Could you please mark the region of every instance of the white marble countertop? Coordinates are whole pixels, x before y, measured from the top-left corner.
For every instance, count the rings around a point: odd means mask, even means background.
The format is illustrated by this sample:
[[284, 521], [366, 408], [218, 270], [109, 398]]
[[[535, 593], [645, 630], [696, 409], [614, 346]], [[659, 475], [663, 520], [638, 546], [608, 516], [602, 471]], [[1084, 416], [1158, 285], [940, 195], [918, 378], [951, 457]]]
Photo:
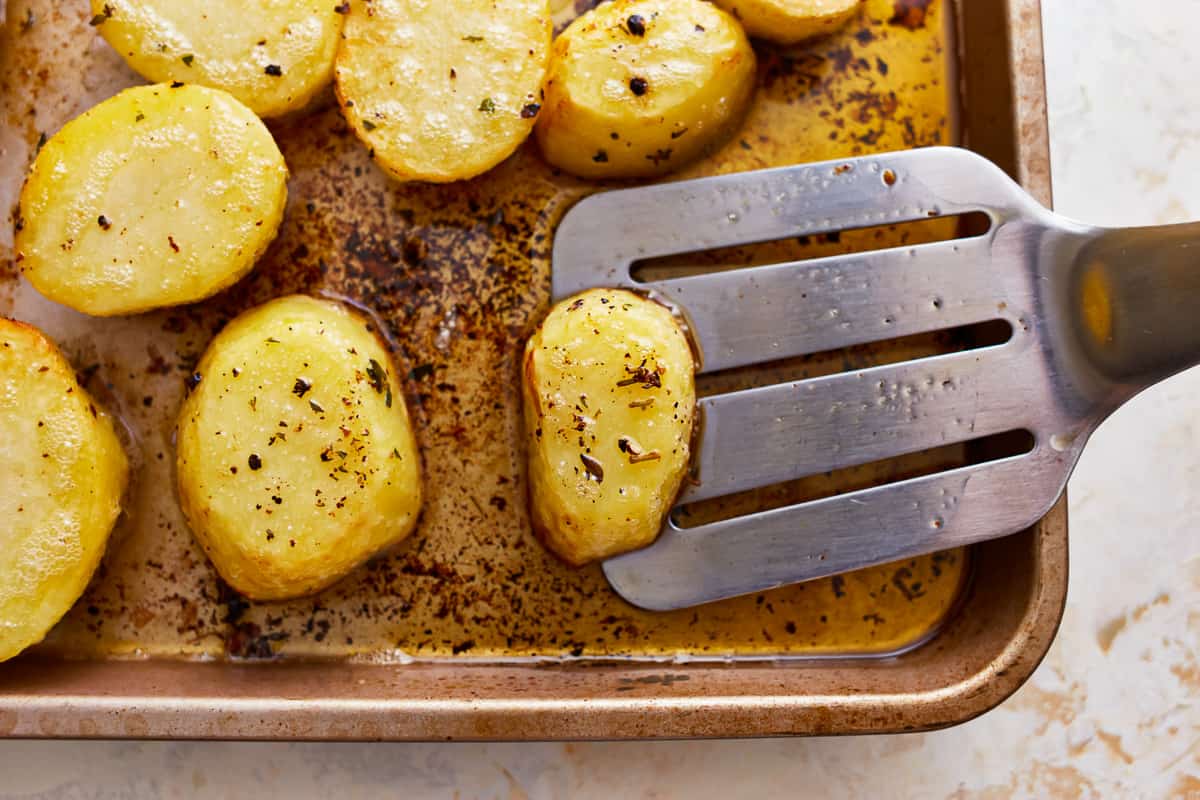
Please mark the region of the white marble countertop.
[[[1000, 708], [966, 725], [933, 734], [842, 739], [580, 744], [313, 745], [307, 744], [0, 742], [0, 798], [315, 796], [345, 799], [374, 796], [543, 798], [632, 797], [674, 798], [785, 797], [1200, 797], [1200, 369], [1183, 374], [1142, 395], [1101, 426], [1071, 482], [1071, 571], [1069, 604], [1057, 642], [1031, 681]], [[1106, 224], [1147, 224], [1200, 218], [1200, 4], [1194, 0], [1044, 0], [1056, 202], [1059, 211], [1085, 221]]]

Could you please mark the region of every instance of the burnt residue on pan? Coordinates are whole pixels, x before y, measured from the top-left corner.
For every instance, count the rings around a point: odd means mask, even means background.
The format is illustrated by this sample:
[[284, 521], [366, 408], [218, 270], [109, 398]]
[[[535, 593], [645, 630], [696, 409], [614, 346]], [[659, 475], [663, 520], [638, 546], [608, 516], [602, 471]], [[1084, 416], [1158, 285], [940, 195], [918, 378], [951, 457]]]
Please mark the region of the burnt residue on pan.
[[[134, 493], [97, 578], [42, 650], [80, 658], [136, 654], [253, 658], [295, 656], [360, 658], [804, 654], [890, 651], [921, 638], [952, 608], [966, 567], [958, 551], [674, 613], [648, 613], [629, 607], [610, 591], [597, 566], [574, 571], [556, 561], [533, 539], [526, 511], [518, 384], [522, 342], [549, 306], [549, 252], [556, 220], [582, 195], [599, 188], [550, 170], [530, 142], [494, 171], [473, 181], [443, 186], [395, 183], [382, 176], [328, 99], [309, 113], [271, 125], [291, 169], [288, 209], [279, 237], [250, 277], [207, 303], [124, 319], [91, 320], [51, 305], [17, 278], [8, 227], [0, 235], [0, 311], [37, 323], [60, 342], [133, 429], [142, 452]], [[194, 364], [214, 333], [245, 308], [289, 292], [332, 293], [370, 310], [405, 373], [425, 466], [427, 498], [421, 525], [409, 540], [316, 597], [285, 603], [248, 603], [222, 585], [187, 530], [173, 495], [172, 424]], [[923, 4], [922, 26], [889, 25], [896, 11], [889, 0], [869, 0], [862, 17], [832, 38], [788, 50], [760, 45], [760, 94], [744, 128], [716, 155], [670, 179], [728, 172], [945, 142], [949, 131], [942, 2]], [[0, 201], [8, 214], [37, 141], [91, 104], [138, 80], [95, 33], [84, 1], [9, 0], [0, 44]], [[765, 257], [784, 258], [839, 252], [856, 244], [849, 235], [772, 244]], [[871, 233], [915, 242], [937, 230]], [[887, 478], [878, 468], [850, 476], [857, 482]], [[832, 367], [818, 358], [804, 364], [810, 375]], [[878, 356], [866, 347], [852, 355], [858, 365]]]

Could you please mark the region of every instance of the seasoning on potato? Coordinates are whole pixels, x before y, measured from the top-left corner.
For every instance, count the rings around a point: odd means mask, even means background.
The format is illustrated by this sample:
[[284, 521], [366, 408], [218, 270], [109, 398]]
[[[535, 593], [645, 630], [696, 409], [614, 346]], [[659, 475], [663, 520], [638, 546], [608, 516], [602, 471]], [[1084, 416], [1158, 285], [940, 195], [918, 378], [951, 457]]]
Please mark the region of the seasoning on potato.
[[679, 168], [704, 155], [722, 143], [742, 119], [752, 99], [755, 83], [755, 55], [741, 26], [729, 14], [703, 0], [613, 0], [577, 18], [555, 41], [543, 108], [535, 132], [547, 162], [585, 179], [655, 177]]
[[557, 304], [525, 347], [523, 378], [524, 413], [529, 451], [529, 475], [532, 519], [535, 532], [560, 559], [575, 566], [646, 546], [657, 537], [687, 471], [696, 401], [693, 352], [669, 308], [625, 290], [590, 290]]
[[120, 510], [128, 473], [127, 461], [110, 417], [79, 384], [73, 369], [53, 343], [34, 327], [0, 317], [0, 487], [0, 657], [2, 662], [41, 640], [80, 597], [100, 561]]
[[856, 15], [862, 4], [862, 0], [712, 0], [738, 18], [750, 35], [783, 44], [791, 44], [831, 33], [844, 25]]
[[108, 0], [91, 0], [93, 25], [132, 68], [151, 81], [196, 83], [227, 91], [260, 116], [272, 117], [305, 107], [331, 81], [334, 57], [344, 18], [336, 0]]
[[352, 0], [335, 66], [335, 86], [346, 121], [369, 148], [375, 162], [395, 179], [446, 182], [474, 177], [504, 161], [529, 135], [542, 107], [542, 90], [552, 33], [548, 0], [460, 0], [451, 6], [426, 0]]
[[181, 504], [193, 533], [225, 581], [244, 596], [264, 601], [312, 594], [338, 581], [362, 562], [404, 539], [414, 529], [423, 500], [419, 456], [397, 371], [380, 339], [363, 318], [339, 303], [296, 295], [275, 300], [240, 315], [216, 336], [198, 364], [177, 422], [177, 473]]
[[98, 316], [129, 314], [202, 300], [243, 278], [274, 238], [286, 204], [287, 167], [274, 139], [259, 118], [227, 92], [193, 85], [155, 84], [128, 89], [84, 112], [47, 140], [36, 157], [20, 196], [15, 236], [16, 266], [44, 296], [85, 313]]

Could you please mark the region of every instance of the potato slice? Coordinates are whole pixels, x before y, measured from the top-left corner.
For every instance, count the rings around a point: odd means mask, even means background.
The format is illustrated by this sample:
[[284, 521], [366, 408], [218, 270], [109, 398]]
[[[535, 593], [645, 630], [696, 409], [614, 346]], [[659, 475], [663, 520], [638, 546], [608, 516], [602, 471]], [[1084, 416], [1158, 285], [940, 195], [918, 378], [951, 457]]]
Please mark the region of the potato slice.
[[755, 84], [755, 55], [740, 25], [726, 13], [702, 0], [614, 0], [579, 17], [559, 36], [554, 45], [544, 104], [535, 132], [546, 160], [556, 167], [586, 178], [627, 178], [657, 176], [676, 169], [714, 149], [739, 124], [752, 98]]
[[37, 328], [0, 317], [0, 487], [0, 658], [2, 662], [41, 640], [82, 594], [101, 558], [120, 509], [129, 468], [111, 419], [77, 382], [75, 372], [55, 346]]
[[285, 208], [287, 171], [283, 157], [265, 126], [252, 112], [226, 92], [202, 87], [158, 85], [130, 88], [96, 106], [65, 125], [39, 151], [20, 196], [15, 245], [17, 265], [33, 285], [46, 297], [85, 313], [100, 316], [126, 314], [197, 301], [228, 287], [246, 274], [274, 237]]
[[177, 474], [182, 507], [194, 534], [224, 579], [247, 597], [266, 600], [303, 596], [327, 587], [382, 550], [404, 539], [415, 527], [422, 499], [419, 455], [395, 367], [370, 325], [340, 303], [290, 295], [251, 310], [234, 319], [212, 342], [199, 363], [177, 424]]
[[790, 44], [831, 33], [846, 24], [859, 10], [863, 0], [712, 0], [718, 5], [726, 9], [740, 20], [750, 35], [783, 44]]
[[656, 539], [688, 468], [695, 405], [694, 360], [688, 341], [668, 308], [625, 290], [590, 290], [555, 306], [525, 348], [523, 379], [524, 412], [528, 441], [531, 508], [534, 530], [551, 550], [569, 564], [578, 565], [642, 547]]
[[92, 0], [93, 22], [104, 37], [132, 68], [151, 81], [196, 83], [227, 91], [262, 117], [270, 117], [303, 108], [331, 81], [334, 58], [343, 20], [336, 0]]
[[446, 182], [473, 177], [502, 162], [529, 136], [541, 106], [541, 92], [551, 41], [551, 19], [547, 0], [460, 0], [450, 6], [428, 0], [353, 0], [335, 66], [335, 87], [347, 121], [385, 171], [399, 180]]

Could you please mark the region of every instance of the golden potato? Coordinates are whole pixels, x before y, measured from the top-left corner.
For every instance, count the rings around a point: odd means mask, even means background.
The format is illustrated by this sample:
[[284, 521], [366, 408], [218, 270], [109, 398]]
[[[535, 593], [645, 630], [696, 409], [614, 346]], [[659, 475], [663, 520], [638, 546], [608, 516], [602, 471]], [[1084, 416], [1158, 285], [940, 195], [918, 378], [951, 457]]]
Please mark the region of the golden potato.
[[451, 6], [427, 0], [353, 0], [335, 66], [335, 85], [345, 118], [382, 168], [396, 179], [445, 182], [473, 177], [504, 161], [529, 135], [539, 112], [552, 32], [548, 0], [459, 0]]
[[90, 0], [96, 28], [132, 68], [151, 81], [195, 83], [227, 91], [260, 116], [269, 117], [302, 108], [331, 81], [334, 57], [344, 17], [336, 0]]
[[831, 33], [846, 24], [859, 10], [863, 0], [712, 0], [718, 5], [726, 9], [740, 20], [750, 35], [784, 44], [790, 44]]
[[181, 504], [194, 534], [226, 582], [247, 597], [268, 600], [302, 596], [330, 586], [362, 562], [405, 538], [416, 525], [422, 498], [419, 456], [398, 375], [384, 346], [366, 322], [340, 303], [289, 295], [241, 314], [215, 337], [199, 363], [177, 424], [177, 473]]
[[524, 349], [523, 398], [528, 445], [531, 509], [534, 529], [547, 546], [568, 564], [579, 565], [642, 547], [656, 539], [688, 468], [695, 407], [694, 360], [688, 341], [668, 308], [625, 290], [588, 290], [555, 306]]
[[577, 18], [555, 41], [542, 111], [535, 132], [546, 160], [556, 167], [586, 178], [627, 178], [657, 176], [678, 168], [718, 146], [741, 120], [752, 98], [755, 82], [755, 55], [740, 25], [725, 12], [702, 0], [613, 0]]
[[78, 383], [73, 369], [54, 345], [37, 328], [0, 317], [0, 487], [0, 634], [0, 662], [10, 658], [42, 639], [84, 591], [103, 554], [109, 535], [119, 514], [128, 472], [127, 460], [115, 432], [113, 422]]
[[39, 151], [20, 195], [15, 238], [16, 262], [25, 276], [44, 296], [85, 313], [100, 316], [127, 314], [201, 300], [243, 278], [274, 237], [285, 208], [287, 171], [283, 157], [264, 124], [248, 109], [226, 92], [198, 86], [160, 84], [130, 88], [99, 104], [65, 125]]

